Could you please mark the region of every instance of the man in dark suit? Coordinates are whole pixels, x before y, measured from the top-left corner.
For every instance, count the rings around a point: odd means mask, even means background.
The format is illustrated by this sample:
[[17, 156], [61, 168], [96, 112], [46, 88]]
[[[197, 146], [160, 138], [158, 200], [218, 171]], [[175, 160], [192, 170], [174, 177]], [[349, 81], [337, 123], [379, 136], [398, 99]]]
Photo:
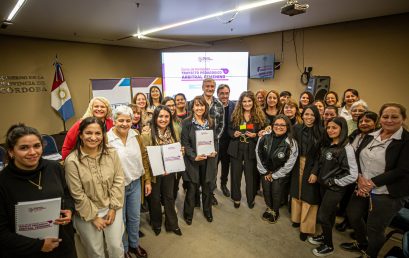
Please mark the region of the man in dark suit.
[[226, 153], [230, 142], [230, 137], [228, 133], [228, 123], [230, 123], [231, 117], [235, 106], [234, 102], [229, 100], [230, 90], [229, 86], [226, 84], [220, 84], [217, 89], [217, 94], [219, 101], [223, 104], [224, 110], [224, 127], [221, 136], [219, 140], [219, 147], [218, 164], [221, 160], [221, 166], [220, 187], [223, 193], [226, 197], [230, 197], [230, 192], [226, 185], [227, 183], [229, 171], [230, 161], [230, 156]]

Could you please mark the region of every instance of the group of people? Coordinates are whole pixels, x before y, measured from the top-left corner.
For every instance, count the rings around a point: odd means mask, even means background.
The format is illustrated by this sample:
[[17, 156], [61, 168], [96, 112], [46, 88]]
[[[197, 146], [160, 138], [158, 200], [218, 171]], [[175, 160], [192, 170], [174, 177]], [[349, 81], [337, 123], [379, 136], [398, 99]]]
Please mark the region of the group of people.
[[[0, 174], [0, 253], [5, 257], [48, 257], [76, 257], [73, 237], [75, 228], [86, 250], [88, 257], [104, 257], [104, 242], [110, 257], [148, 257], [147, 251], [139, 245], [140, 208], [146, 202], [152, 229], [157, 236], [161, 233], [164, 209], [165, 230], [182, 236], [174, 201], [178, 197], [180, 178], [186, 191], [183, 208], [183, 219], [187, 225], [192, 225], [195, 207], [202, 207], [204, 217], [210, 224], [213, 220], [212, 206], [219, 204], [213, 193], [216, 188], [218, 164], [221, 163], [220, 186], [224, 196], [232, 198], [234, 208], [240, 209], [241, 202], [241, 181], [244, 173], [247, 206], [251, 209], [255, 206], [255, 198], [258, 193], [263, 195], [267, 210], [260, 217], [273, 225], [279, 220], [281, 205], [287, 205], [291, 213], [292, 227], [299, 227], [301, 240], [318, 246], [311, 251], [318, 257], [333, 254], [332, 230], [338, 210], [343, 210], [346, 221], [355, 231], [356, 242], [340, 244], [343, 250], [361, 252], [363, 257], [376, 257], [383, 244], [385, 229], [402, 206], [404, 199], [409, 196], [409, 133], [405, 128], [406, 108], [396, 103], [383, 104], [378, 115], [370, 110], [354, 88], [345, 91], [340, 106], [337, 93], [329, 91], [323, 100], [315, 100], [311, 92], [303, 92], [296, 102], [288, 91], [279, 93], [274, 90], [244, 91], [236, 102], [229, 100], [230, 88], [225, 83], [217, 86], [213, 79], [204, 79], [202, 86], [203, 94], [188, 102], [183, 92], [171, 97], [164, 97], [157, 86], [151, 87], [148, 97], [143, 93], [137, 93], [130, 106], [119, 106], [112, 110], [109, 101], [102, 97], [93, 97], [83, 117], [72, 126], [66, 136], [62, 150], [63, 165], [42, 158], [43, 146], [41, 136], [37, 130], [22, 124], [12, 125], [5, 136], [9, 163]], [[45, 199], [62, 197], [61, 216], [54, 221], [60, 228], [60, 238], [33, 239], [16, 234], [14, 205], [19, 202]], [[146, 146], [165, 145], [180, 142], [186, 170], [154, 176], [151, 171]], [[213, 130], [215, 152], [206, 155], [197, 155], [196, 136], [197, 130]], [[322, 233], [317, 235], [317, 224], [321, 225]], [[230, 172], [230, 191], [227, 184]]]

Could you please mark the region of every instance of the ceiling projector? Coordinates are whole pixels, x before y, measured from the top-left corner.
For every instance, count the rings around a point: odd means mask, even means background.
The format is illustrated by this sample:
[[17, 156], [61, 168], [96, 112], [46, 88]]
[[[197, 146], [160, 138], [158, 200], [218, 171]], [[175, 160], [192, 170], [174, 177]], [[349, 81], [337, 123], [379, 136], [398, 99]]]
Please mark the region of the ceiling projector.
[[288, 0], [284, 6], [282, 7], [281, 8], [281, 13], [287, 15], [292, 16], [300, 14], [305, 13], [307, 9], [310, 6], [307, 4], [299, 4], [297, 0]]

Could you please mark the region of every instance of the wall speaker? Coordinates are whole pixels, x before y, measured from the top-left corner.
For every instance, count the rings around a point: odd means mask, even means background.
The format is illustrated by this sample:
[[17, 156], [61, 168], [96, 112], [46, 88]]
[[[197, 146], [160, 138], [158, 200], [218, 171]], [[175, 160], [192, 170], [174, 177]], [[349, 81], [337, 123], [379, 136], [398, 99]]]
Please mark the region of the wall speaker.
[[310, 77], [309, 81], [306, 87], [306, 91], [307, 91], [311, 92], [314, 96], [316, 100], [323, 100], [326, 94], [330, 89], [330, 76], [313, 76], [311, 77]]

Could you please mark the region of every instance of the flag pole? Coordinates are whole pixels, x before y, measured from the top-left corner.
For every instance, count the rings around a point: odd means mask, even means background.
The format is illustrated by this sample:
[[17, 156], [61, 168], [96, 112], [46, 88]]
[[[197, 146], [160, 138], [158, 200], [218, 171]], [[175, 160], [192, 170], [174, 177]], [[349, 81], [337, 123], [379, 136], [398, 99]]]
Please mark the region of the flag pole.
[[[63, 117], [60, 116], [61, 119], [63, 123], [63, 132], [60, 133], [65, 133], [67, 132], [66, 128], [65, 119], [64, 121]], [[56, 54], [55, 59], [54, 66], [57, 66], [58, 62], [58, 54]]]
[[[60, 116], [61, 119], [63, 124], [63, 131], [59, 133], [61, 134], [65, 134], [67, 132], [66, 128], [66, 124], [64, 119], [62, 119], [64, 118]], [[53, 66], [55, 67], [55, 71], [58, 64], [59, 64], [58, 61], [58, 54], [55, 55], [55, 60], [53, 64]]]

